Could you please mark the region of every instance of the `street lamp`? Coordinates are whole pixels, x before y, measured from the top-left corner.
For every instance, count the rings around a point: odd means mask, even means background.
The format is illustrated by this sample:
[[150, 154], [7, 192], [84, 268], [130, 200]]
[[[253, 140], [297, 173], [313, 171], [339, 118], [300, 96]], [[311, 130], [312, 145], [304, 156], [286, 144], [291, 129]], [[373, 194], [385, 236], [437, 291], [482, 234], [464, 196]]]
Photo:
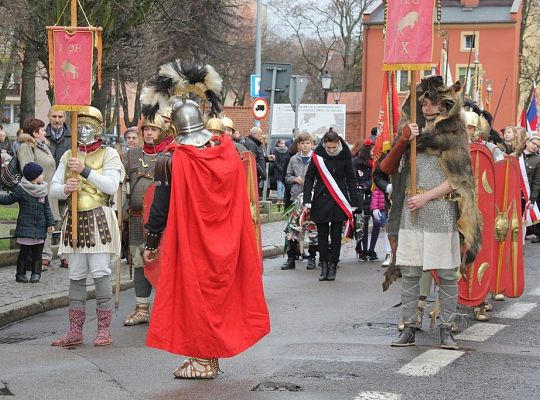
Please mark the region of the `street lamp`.
[[339, 104], [339, 103], [341, 96], [342, 91], [341, 90], [339, 86], [336, 86], [333, 91], [333, 96], [335, 104]]
[[491, 96], [493, 89], [492, 85], [493, 81], [491, 80], [486, 80], [487, 87], [486, 85], [487, 98], [486, 111], [490, 112], [489, 111], [490, 104], [491, 98]]
[[321, 85], [323, 90], [324, 98], [324, 104], [327, 104], [328, 91], [329, 91], [331, 87], [332, 77], [328, 72], [327, 69], [321, 76]]

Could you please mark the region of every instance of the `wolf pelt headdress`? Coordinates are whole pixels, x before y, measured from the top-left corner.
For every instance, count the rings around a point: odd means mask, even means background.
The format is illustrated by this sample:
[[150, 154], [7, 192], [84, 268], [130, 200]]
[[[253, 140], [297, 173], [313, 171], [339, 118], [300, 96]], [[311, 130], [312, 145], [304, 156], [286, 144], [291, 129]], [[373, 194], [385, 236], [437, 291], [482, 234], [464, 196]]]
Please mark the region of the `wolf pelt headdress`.
[[157, 75], [148, 81], [141, 93], [142, 114], [152, 119], [159, 110], [167, 110], [170, 106], [169, 101], [174, 101], [173, 97], [186, 97], [196, 95], [201, 102], [209, 101], [211, 105], [211, 114], [217, 116], [221, 111], [220, 97], [222, 89], [222, 79], [213, 67], [208, 64], [204, 65], [177, 59], [159, 67]]
[[[417, 150], [438, 155], [440, 159], [440, 165], [454, 190], [459, 196], [457, 201], [459, 209], [458, 229], [468, 252], [464, 261], [467, 265], [473, 261], [480, 249], [482, 243], [481, 230], [482, 221], [477, 205], [477, 198], [470, 155], [469, 142], [465, 122], [461, 114], [462, 106], [462, 99], [460, 94], [461, 86], [458, 81], [450, 87], [445, 86], [441, 76], [430, 76], [423, 79], [416, 87], [417, 97], [417, 124], [422, 127], [425, 123], [422, 113], [422, 102], [425, 97], [440, 105], [440, 113], [435, 120], [435, 127], [429, 131], [424, 129], [421, 135], [417, 137]], [[410, 112], [410, 96], [404, 105], [402, 120], [403, 124], [411, 122], [408, 116]]]

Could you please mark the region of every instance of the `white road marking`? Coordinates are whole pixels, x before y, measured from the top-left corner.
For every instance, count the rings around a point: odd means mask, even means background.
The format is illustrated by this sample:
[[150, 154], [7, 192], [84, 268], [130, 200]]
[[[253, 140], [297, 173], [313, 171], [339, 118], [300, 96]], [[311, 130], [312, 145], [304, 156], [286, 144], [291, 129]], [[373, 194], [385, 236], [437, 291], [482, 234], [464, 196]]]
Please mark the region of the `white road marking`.
[[420, 355], [404, 366], [398, 371], [398, 373], [409, 376], [431, 376], [437, 374], [440, 370], [454, 361], [464, 354], [463, 351], [436, 349], [431, 349]]
[[524, 317], [530, 311], [537, 306], [537, 303], [532, 303], [518, 302], [513, 304], [512, 304], [503, 310], [494, 313], [493, 316], [498, 318], [515, 319], [520, 319]]
[[363, 391], [358, 394], [353, 400], [401, 400], [402, 397], [401, 394], [397, 394], [385, 392], [384, 392]]
[[464, 330], [461, 334], [456, 335], [456, 339], [471, 341], [482, 342], [487, 340], [498, 332], [506, 327], [508, 325], [496, 324], [481, 323], [477, 323]]
[[540, 296], [540, 286], [538, 287], [529, 293], [527, 294], [535, 296]]

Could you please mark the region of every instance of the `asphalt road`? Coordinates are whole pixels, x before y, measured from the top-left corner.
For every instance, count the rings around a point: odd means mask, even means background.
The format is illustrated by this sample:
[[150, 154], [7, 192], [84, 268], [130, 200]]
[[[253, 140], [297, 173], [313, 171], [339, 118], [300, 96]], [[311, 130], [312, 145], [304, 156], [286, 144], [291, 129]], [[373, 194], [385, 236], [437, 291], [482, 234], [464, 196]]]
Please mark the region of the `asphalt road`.
[[[19, 399], [157, 399], [289, 400], [304, 399], [356, 400], [373, 399], [411, 400], [458, 399], [540, 399], [540, 308], [536, 305], [540, 297], [539, 245], [526, 244], [526, 292], [522, 297], [494, 303], [493, 317], [488, 323], [478, 324], [472, 317], [470, 308], [460, 309], [466, 315], [462, 327], [461, 351], [445, 351], [438, 348], [438, 332], [429, 332], [429, 317], [424, 320], [424, 330], [417, 335], [417, 346], [399, 349], [388, 346], [397, 335], [395, 325], [399, 317], [399, 288], [395, 283], [386, 294], [381, 291], [382, 268], [376, 263], [360, 263], [355, 260], [352, 248], [344, 249], [336, 282], [318, 282], [318, 271], [306, 271], [304, 261], [291, 271], [281, 271], [282, 258], [265, 260], [265, 287], [272, 320], [272, 332], [254, 347], [234, 358], [221, 360], [222, 375], [211, 381], [186, 381], [173, 379], [172, 372], [184, 358], [143, 346], [147, 326], [124, 327], [121, 320], [133, 307], [133, 290], [122, 293], [121, 310], [112, 323], [114, 343], [108, 347], [96, 348], [91, 345], [96, 330], [95, 313], [91, 310], [85, 328], [86, 344], [71, 350], [50, 347], [50, 341], [67, 328], [67, 308], [54, 310], [0, 330], [0, 343], [10, 340], [16, 343], [0, 344], [0, 397]], [[87, 309], [93, 310], [94, 303], [90, 301]]]

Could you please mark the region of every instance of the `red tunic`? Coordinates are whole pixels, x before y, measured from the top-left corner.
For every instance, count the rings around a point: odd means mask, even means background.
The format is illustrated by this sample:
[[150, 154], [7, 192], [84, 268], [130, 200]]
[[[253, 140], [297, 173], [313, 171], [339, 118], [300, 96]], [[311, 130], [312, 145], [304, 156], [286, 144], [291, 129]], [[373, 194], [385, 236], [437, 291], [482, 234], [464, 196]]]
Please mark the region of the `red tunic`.
[[237, 152], [230, 139], [224, 137], [222, 145], [201, 150], [193, 146], [173, 145], [171, 194], [167, 228], [160, 247], [161, 274], [158, 283], [146, 345], [173, 353], [204, 358], [232, 357], [252, 346], [270, 331], [269, 316], [263, 290], [261, 260], [258, 254], [243, 168]]

